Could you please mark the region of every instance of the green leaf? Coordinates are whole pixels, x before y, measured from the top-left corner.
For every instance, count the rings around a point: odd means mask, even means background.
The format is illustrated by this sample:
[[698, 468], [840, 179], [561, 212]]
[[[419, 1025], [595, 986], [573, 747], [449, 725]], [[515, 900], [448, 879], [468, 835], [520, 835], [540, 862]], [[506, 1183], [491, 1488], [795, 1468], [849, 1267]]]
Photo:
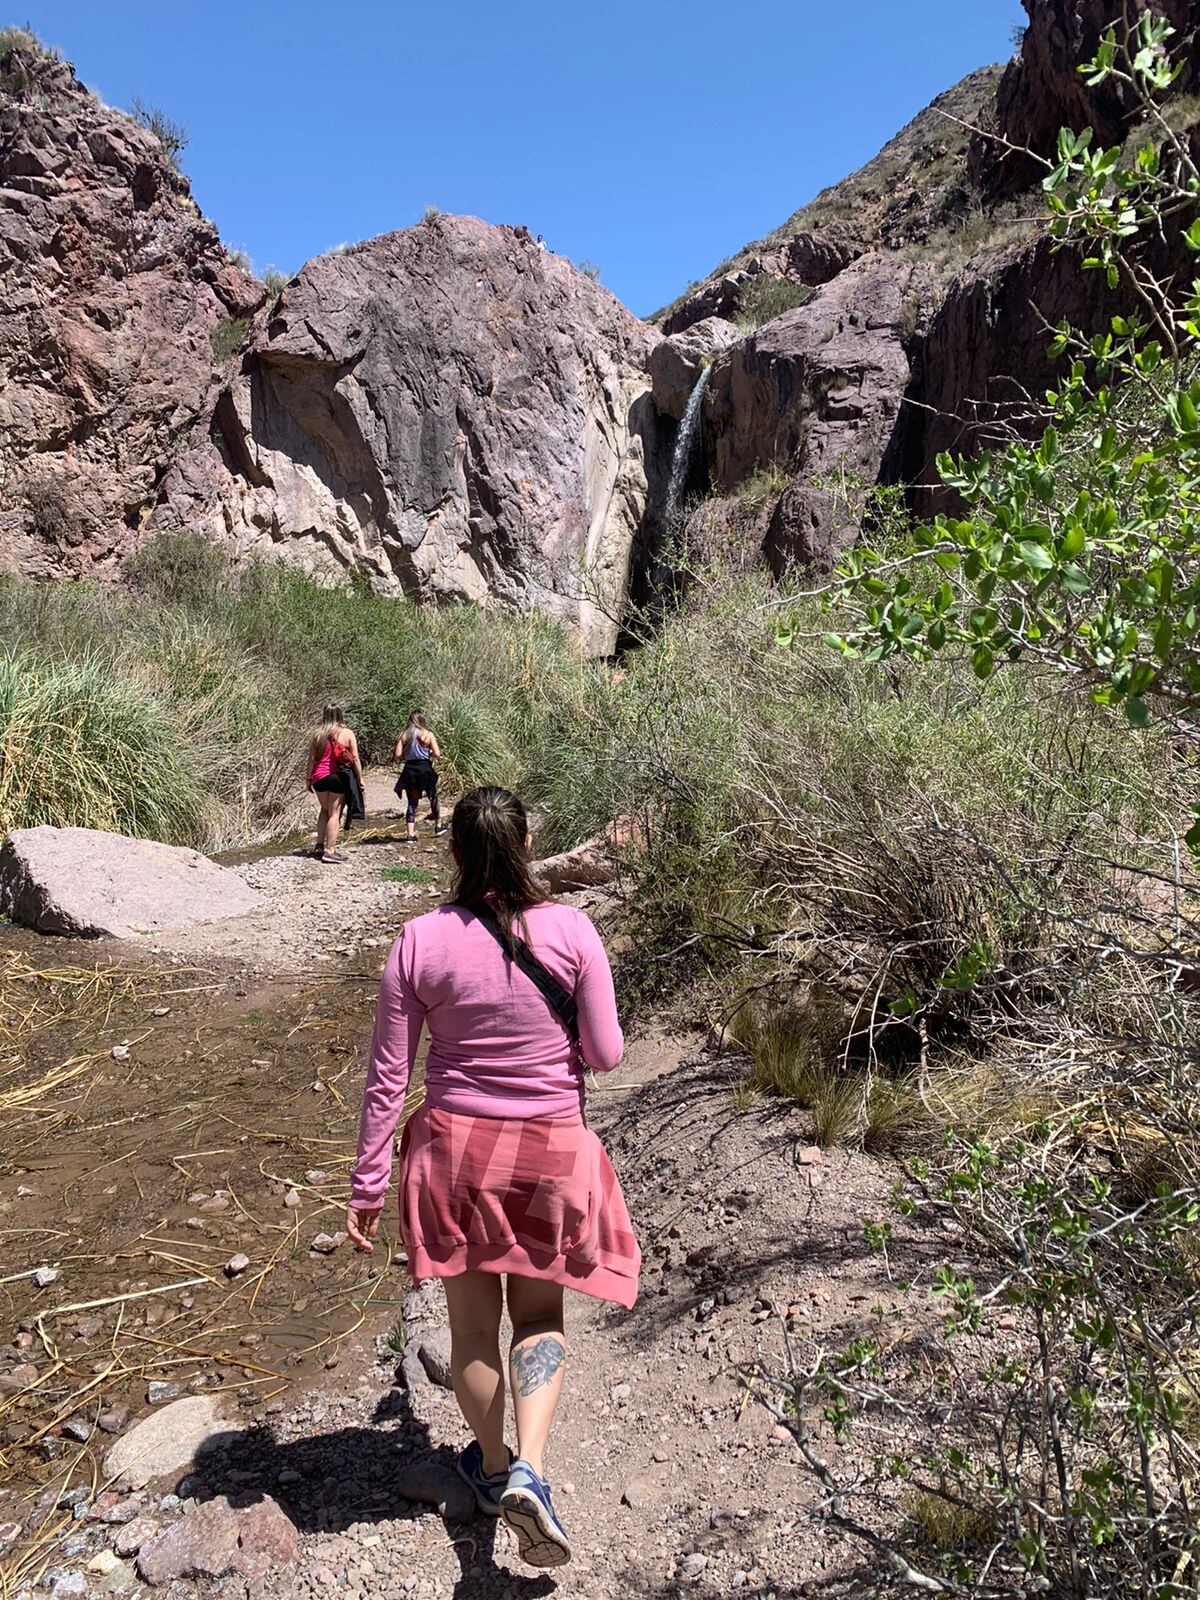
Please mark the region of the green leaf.
[[979, 644], [972, 654], [972, 666], [976, 676], [982, 680], [988, 679], [994, 671], [994, 654], [990, 647], [984, 644]]
[[1045, 548], [1033, 541], [1028, 540], [1020, 543], [1018, 548], [1021, 559], [1030, 570], [1039, 571], [1049, 570], [1054, 564], [1053, 558]]
[[1085, 530], [1081, 524], [1073, 523], [1059, 542], [1058, 549], [1059, 557], [1064, 560], [1072, 560], [1083, 551], [1086, 540]]
[[1140, 698], [1136, 697], [1126, 701], [1124, 707], [1126, 717], [1134, 727], [1143, 728], [1150, 723], [1150, 714], [1145, 702]]

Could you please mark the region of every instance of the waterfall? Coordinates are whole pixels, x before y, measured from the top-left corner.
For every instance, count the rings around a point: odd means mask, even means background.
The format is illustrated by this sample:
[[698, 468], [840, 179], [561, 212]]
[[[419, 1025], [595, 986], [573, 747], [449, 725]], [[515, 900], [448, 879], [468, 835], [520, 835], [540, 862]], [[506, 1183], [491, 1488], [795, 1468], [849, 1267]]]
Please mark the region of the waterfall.
[[683, 498], [691, 475], [700, 434], [702, 398], [713, 369], [708, 365], [703, 367], [691, 392], [678, 431], [674, 449], [665, 506], [664, 523], [668, 539], [677, 532], [681, 516]]

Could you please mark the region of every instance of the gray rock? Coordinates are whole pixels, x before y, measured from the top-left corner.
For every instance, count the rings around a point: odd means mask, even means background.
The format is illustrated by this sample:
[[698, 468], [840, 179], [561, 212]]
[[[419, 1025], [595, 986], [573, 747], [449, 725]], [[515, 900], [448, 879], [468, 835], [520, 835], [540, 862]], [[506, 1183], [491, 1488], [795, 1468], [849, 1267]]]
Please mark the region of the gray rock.
[[717, 352], [735, 345], [743, 335], [733, 323], [712, 315], [692, 324], [688, 328], [658, 343], [650, 353], [649, 364], [655, 406], [659, 412], [677, 421], [682, 418], [689, 398], [705, 362]]
[[451, 1366], [451, 1337], [448, 1328], [436, 1328], [421, 1336], [418, 1346], [417, 1353], [421, 1364], [433, 1383], [444, 1389], [453, 1389]]
[[246, 1271], [250, 1264], [249, 1256], [242, 1252], [237, 1252], [227, 1260], [223, 1269], [227, 1277], [235, 1277]]
[[452, 1520], [468, 1520], [475, 1512], [474, 1496], [457, 1474], [429, 1459], [423, 1459], [401, 1465], [392, 1481], [395, 1491], [403, 1498], [416, 1503], [426, 1504], [436, 1507], [440, 1515]]
[[155, 1380], [148, 1383], [146, 1394], [147, 1402], [152, 1405], [161, 1405], [174, 1400], [180, 1396], [182, 1390], [178, 1384], [171, 1382]]
[[126, 937], [177, 929], [215, 918], [240, 914], [260, 904], [260, 897], [235, 873], [191, 850], [91, 829], [40, 827], [10, 831], [0, 848], [0, 908], [14, 920], [46, 933]]
[[181, 1471], [191, 1464], [202, 1445], [228, 1429], [211, 1396], [187, 1396], [172, 1402], [144, 1419], [113, 1444], [105, 1456], [104, 1471], [108, 1480], [124, 1482], [135, 1488], [142, 1488], [153, 1479]]

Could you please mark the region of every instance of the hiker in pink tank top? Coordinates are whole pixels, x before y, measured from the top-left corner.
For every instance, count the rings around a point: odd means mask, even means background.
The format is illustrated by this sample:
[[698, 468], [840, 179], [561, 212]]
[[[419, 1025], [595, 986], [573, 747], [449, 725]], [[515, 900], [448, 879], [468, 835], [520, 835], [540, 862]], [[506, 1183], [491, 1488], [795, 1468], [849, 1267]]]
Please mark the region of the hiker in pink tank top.
[[[406, 924], [389, 955], [382, 976], [346, 1230], [359, 1247], [370, 1251], [390, 1183], [393, 1141], [423, 1026], [429, 1030], [425, 1101], [404, 1129], [399, 1176], [400, 1226], [413, 1280], [443, 1279], [450, 1318], [454, 1391], [475, 1439], [457, 1463], [483, 1513], [504, 1517], [517, 1535], [522, 1557], [533, 1566], [556, 1566], [570, 1559], [570, 1544], [553, 1506], [542, 1460], [564, 1376], [563, 1289], [567, 1287], [629, 1308], [635, 1301], [641, 1256], [616, 1176], [604, 1148], [583, 1120], [584, 1070], [608, 1071], [619, 1063], [623, 1047], [609, 962], [593, 924], [581, 911], [546, 900], [529, 872], [527, 815], [517, 797], [497, 787], [468, 793], [455, 807], [450, 836], [457, 877], [451, 902]], [[514, 1328], [508, 1363], [518, 1445], [515, 1459], [505, 1444], [505, 1372], [498, 1342], [504, 1299]]]

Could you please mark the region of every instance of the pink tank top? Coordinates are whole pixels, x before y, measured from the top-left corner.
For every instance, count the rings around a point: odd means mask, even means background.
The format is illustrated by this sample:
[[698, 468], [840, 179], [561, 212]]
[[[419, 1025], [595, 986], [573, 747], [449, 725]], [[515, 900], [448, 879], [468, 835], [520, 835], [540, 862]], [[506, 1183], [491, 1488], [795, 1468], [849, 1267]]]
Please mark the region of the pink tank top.
[[347, 750], [335, 741], [327, 740], [323, 751], [314, 766], [310, 778], [311, 782], [330, 776], [336, 768], [346, 763]]

